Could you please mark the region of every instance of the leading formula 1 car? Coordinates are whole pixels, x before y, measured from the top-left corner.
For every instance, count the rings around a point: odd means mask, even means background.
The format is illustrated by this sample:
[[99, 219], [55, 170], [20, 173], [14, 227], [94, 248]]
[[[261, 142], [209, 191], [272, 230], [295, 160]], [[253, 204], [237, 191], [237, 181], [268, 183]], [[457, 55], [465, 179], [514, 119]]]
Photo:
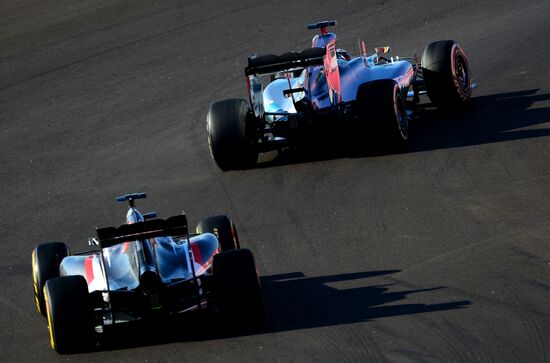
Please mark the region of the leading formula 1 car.
[[[385, 134], [389, 140], [401, 145], [408, 141], [408, 122], [420, 104], [420, 95], [426, 92], [434, 105], [441, 107], [451, 107], [459, 105], [469, 100], [473, 86], [466, 54], [454, 40], [431, 42], [424, 50], [421, 63], [414, 57], [388, 57], [389, 47], [375, 48], [375, 53], [367, 56], [364, 42], [358, 43], [362, 54], [352, 58], [349, 52], [336, 47], [336, 34], [327, 31], [328, 27], [336, 25], [336, 21], [323, 21], [309, 25], [307, 29], [320, 29], [320, 33], [313, 38], [312, 47], [299, 52], [292, 52], [279, 55], [250, 55], [245, 72], [250, 100], [233, 99], [212, 103], [207, 114], [208, 141], [212, 157], [222, 170], [246, 168], [255, 165], [259, 153], [282, 148], [299, 140], [313, 128], [350, 121], [358, 127], [360, 132], [379, 132]], [[261, 77], [269, 74], [272, 78], [265, 87]]]
[[176, 215], [165, 220], [156, 218], [156, 213], [141, 214], [135, 207], [135, 200], [146, 197], [145, 193], [136, 193], [117, 197], [118, 202], [128, 201], [129, 207], [126, 218], [127, 224], [117, 227], [97, 228], [97, 236], [88, 241], [97, 249], [71, 255], [66, 245], [60, 242], [40, 243], [32, 252], [32, 265], [35, 301], [39, 312], [47, 317], [52, 348], [59, 353], [63, 353], [93, 349], [102, 333], [119, 325], [134, 321], [160, 318], [200, 311], [216, 314], [241, 323], [256, 323], [262, 320], [263, 310], [261, 288], [253, 255], [249, 249], [241, 249], [235, 226], [229, 218], [223, 215], [207, 218], [199, 222], [195, 234], [189, 234], [186, 215]]

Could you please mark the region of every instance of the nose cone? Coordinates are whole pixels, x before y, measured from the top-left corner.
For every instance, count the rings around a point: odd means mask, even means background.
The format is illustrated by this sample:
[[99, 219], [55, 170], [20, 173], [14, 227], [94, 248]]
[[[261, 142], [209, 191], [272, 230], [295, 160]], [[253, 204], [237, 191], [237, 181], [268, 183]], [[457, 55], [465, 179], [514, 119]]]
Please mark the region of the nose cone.
[[336, 39], [336, 35], [334, 33], [328, 32], [330, 33], [323, 34], [319, 34], [314, 37], [312, 41], [312, 47], [325, 47], [327, 44]]
[[142, 222], [145, 220], [143, 216], [138, 210], [134, 208], [130, 208], [127, 213], [126, 218], [127, 224], [132, 224]]

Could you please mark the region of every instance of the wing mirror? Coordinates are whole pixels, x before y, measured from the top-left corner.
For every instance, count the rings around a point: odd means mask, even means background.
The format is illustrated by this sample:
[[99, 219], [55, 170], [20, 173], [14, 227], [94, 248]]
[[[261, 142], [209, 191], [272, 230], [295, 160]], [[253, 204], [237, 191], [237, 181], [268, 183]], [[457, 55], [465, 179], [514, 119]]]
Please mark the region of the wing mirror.
[[153, 219], [157, 217], [157, 213], [155, 212], [148, 212], [150, 213], [146, 213], [142, 214], [142, 215], [144, 219], [144, 220], [148, 220]]

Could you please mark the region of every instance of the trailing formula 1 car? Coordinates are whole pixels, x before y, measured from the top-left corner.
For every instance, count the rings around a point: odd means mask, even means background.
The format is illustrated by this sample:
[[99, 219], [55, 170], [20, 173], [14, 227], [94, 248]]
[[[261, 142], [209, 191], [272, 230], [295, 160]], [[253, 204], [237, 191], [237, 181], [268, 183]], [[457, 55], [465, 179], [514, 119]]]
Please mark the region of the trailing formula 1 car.
[[[312, 47], [299, 52], [292, 52], [279, 55], [250, 55], [245, 72], [250, 100], [234, 99], [211, 103], [207, 116], [208, 142], [213, 159], [222, 170], [246, 168], [255, 165], [259, 153], [282, 148], [297, 142], [313, 128], [346, 123], [356, 125], [361, 133], [381, 133], [391, 142], [402, 145], [408, 141], [408, 122], [420, 105], [420, 95], [427, 93], [434, 106], [451, 108], [469, 101], [473, 86], [467, 56], [455, 41], [449, 40], [433, 42], [425, 48], [421, 63], [414, 57], [388, 57], [389, 47], [375, 48], [375, 53], [367, 56], [364, 41], [358, 44], [361, 50], [361, 56], [351, 57], [349, 52], [336, 47], [336, 34], [327, 31], [328, 27], [337, 25], [335, 21], [324, 21], [308, 25], [308, 29], [320, 29], [320, 33], [313, 38]], [[266, 75], [271, 77], [268, 82], [261, 78]]]
[[186, 215], [176, 215], [165, 220], [157, 218], [155, 213], [142, 214], [135, 208], [135, 200], [147, 197], [144, 193], [136, 193], [117, 197], [118, 201], [129, 203], [125, 224], [119, 227], [97, 228], [97, 237], [89, 238], [89, 244], [96, 249], [71, 255], [66, 245], [60, 242], [40, 243], [32, 252], [32, 265], [35, 301], [39, 312], [47, 317], [52, 348], [59, 353], [65, 353], [93, 349], [102, 333], [119, 325], [131, 322], [151, 320], [196, 312], [210, 313], [240, 323], [256, 323], [262, 320], [263, 310], [261, 288], [253, 255], [249, 249], [241, 249], [235, 226], [229, 218], [223, 215], [207, 218], [200, 222], [194, 234], [189, 234]]

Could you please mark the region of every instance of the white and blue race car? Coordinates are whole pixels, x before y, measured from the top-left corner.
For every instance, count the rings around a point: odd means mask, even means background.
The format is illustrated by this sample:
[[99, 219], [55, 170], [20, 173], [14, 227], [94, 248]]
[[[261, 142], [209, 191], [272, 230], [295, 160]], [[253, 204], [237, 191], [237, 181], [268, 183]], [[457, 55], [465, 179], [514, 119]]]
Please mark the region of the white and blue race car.
[[56, 242], [41, 243], [32, 251], [32, 265], [35, 301], [39, 312], [48, 319], [51, 346], [56, 352], [63, 353], [94, 349], [102, 334], [120, 325], [132, 322], [159, 320], [177, 315], [196, 313], [209, 313], [239, 323], [254, 324], [262, 320], [263, 308], [261, 288], [253, 255], [249, 249], [241, 249], [235, 226], [227, 216], [223, 215], [206, 218], [199, 223], [195, 234], [188, 234], [187, 219], [185, 215], [176, 215], [165, 220], [156, 218], [156, 213], [141, 214], [135, 206], [135, 199], [145, 198], [145, 193], [135, 193], [117, 197], [118, 201], [128, 201], [129, 205], [125, 224], [119, 227], [97, 228], [97, 236], [88, 240], [93, 250], [71, 255], [66, 243]]
[[[402, 145], [407, 142], [409, 134], [408, 122], [420, 105], [420, 94], [427, 93], [432, 103], [439, 107], [454, 107], [468, 101], [473, 87], [468, 59], [462, 48], [453, 40], [432, 42], [425, 49], [420, 63], [415, 57], [389, 57], [390, 47], [375, 48], [375, 54], [367, 55], [364, 41], [358, 44], [362, 54], [353, 58], [347, 51], [336, 48], [336, 34], [327, 31], [328, 27], [336, 25], [336, 21], [324, 21], [308, 25], [308, 29], [320, 29], [320, 33], [313, 38], [312, 47], [299, 52], [291, 52], [280, 55], [253, 55], [249, 57], [245, 72], [250, 99], [232, 99], [212, 103], [207, 114], [208, 142], [213, 159], [222, 170], [246, 168], [255, 165], [259, 153], [279, 149], [302, 139], [311, 129], [332, 126], [339, 127], [344, 123], [354, 125], [364, 132], [382, 133], [391, 142]], [[271, 76], [267, 83], [261, 76]]]

